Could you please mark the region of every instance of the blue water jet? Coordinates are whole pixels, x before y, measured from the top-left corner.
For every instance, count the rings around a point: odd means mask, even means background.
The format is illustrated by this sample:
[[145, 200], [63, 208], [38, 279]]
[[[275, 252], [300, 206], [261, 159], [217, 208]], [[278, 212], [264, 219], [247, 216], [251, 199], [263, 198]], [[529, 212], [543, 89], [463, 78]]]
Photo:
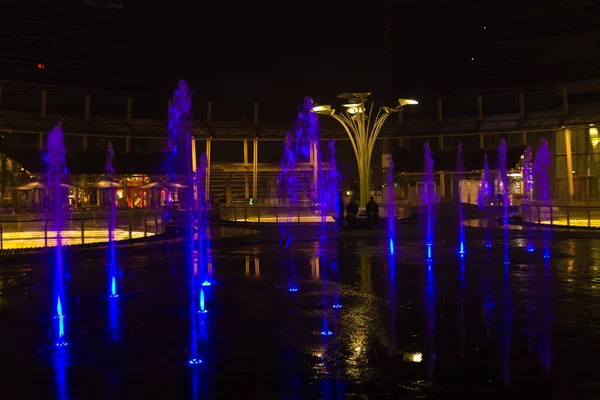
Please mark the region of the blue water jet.
[[290, 260], [289, 262], [290, 266], [290, 274], [288, 290], [290, 292], [297, 292], [300, 290], [299, 289], [296, 283], [296, 269], [295, 264], [294, 262]]
[[[540, 146], [535, 156], [534, 167], [534, 175], [535, 189], [538, 198], [541, 203], [543, 212], [539, 214], [543, 214], [544, 218], [550, 220], [552, 219], [552, 205], [550, 199], [550, 193], [548, 181], [551, 168], [551, 155], [549, 149], [548, 142], [542, 137]], [[551, 229], [544, 229], [544, 241], [543, 258], [550, 258], [550, 250], [549, 243], [551, 236]]]
[[48, 146], [45, 158], [47, 166], [47, 174], [48, 186], [52, 191], [54, 198], [54, 229], [56, 232], [56, 241], [54, 267], [53, 311], [56, 322], [55, 337], [55, 342], [56, 346], [62, 346], [66, 345], [65, 325], [66, 312], [63, 251], [62, 247], [63, 211], [63, 204], [67, 199], [63, 178], [67, 175], [64, 141], [64, 136], [60, 122], [49, 132], [48, 139]]
[[205, 308], [205, 300], [204, 289], [202, 288], [200, 288], [199, 299], [199, 308], [198, 312], [201, 313], [207, 313], [207, 311]]
[[395, 210], [394, 181], [394, 170], [395, 166], [391, 154], [388, 158], [387, 173], [387, 180], [386, 184], [387, 194], [387, 206], [388, 228], [389, 250], [389, 254], [394, 255], [395, 253], [395, 239], [396, 235], [395, 230], [396, 215]]
[[462, 189], [463, 170], [462, 149], [462, 143], [463, 142], [459, 141], [457, 149], [457, 158], [456, 165], [458, 173], [458, 189], [459, 194], [458, 199], [459, 237], [459, 247], [457, 251], [461, 259], [465, 257], [465, 241], [463, 219]]
[[510, 200], [509, 197], [508, 183], [507, 162], [506, 158], [507, 146], [505, 140], [501, 138], [498, 150], [500, 187], [502, 196], [503, 217], [504, 239], [504, 264], [506, 265], [510, 264], [509, 257], [509, 221], [508, 214]]
[[434, 220], [433, 209], [433, 203], [436, 199], [435, 192], [435, 184], [433, 172], [434, 166], [434, 162], [431, 154], [431, 150], [428, 142], [425, 142], [424, 147], [424, 158], [425, 172], [424, 181], [425, 187], [423, 195], [423, 199], [426, 205], [426, 231], [425, 242], [427, 249], [427, 259], [432, 260], [432, 250], [434, 235], [433, 218]]
[[[523, 180], [523, 191], [524, 197], [522, 201], [522, 205], [531, 205], [533, 198], [533, 153], [531, 147], [527, 145], [523, 158], [522, 172]], [[532, 241], [532, 238], [528, 237], [527, 236], [525, 250], [528, 252], [534, 252], [535, 248]], [[528, 209], [531, 211], [531, 208]]]
[[69, 398], [67, 387], [67, 369], [69, 362], [69, 355], [67, 347], [60, 346], [55, 348], [52, 356], [53, 360], [54, 368], [55, 372], [56, 392], [58, 400], [68, 400]]
[[[480, 209], [489, 207], [491, 202], [494, 197], [494, 191], [492, 183], [491, 184], [487, 152], [484, 155], [484, 168], [482, 173], [481, 182], [481, 189], [479, 195], [478, 205]], [[485, 246], [488, 248], [492, 247], [492, 232], [489, 226], [489, 218], [486, 218], [486, 233]]]
[[120, 334], [119, 311], [119, 304], [118, 297], [109, 297], [108, 302], [108, 326], [111, 337], [111, 340], [116, 341], [120, 340]]
[[117, 267], [116, 246], [114, 232], [116, 228], [116, 203], [115, 188], [113, 185], [115, 171], [113, 165], [113, 161], [115, 153], [111, 142], [109, 140], [106, 157], [106, 167], [105, 165], [106, 174], [110, 183], [109, 192], [109, 209], [108, 232], [108, 297], [118, 297], [117, 278]]

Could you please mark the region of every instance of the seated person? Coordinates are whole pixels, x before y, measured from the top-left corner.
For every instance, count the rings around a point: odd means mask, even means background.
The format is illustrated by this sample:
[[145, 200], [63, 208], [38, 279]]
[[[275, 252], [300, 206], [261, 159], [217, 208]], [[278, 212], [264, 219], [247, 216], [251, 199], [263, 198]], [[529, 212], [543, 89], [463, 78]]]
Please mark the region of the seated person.
[[351, 198], [346, 208], [346, 213], [349, 215], [355, 216], [357, 215], [359, 211], [359, 207], [357, 202], [356, 202], [354, 198]]
[[377, 203], [375, 202], [374, 197], [370, 197], [370, 201], [368, 202], [366, 206], [366, 210], [367, 214], [373, 214], [378, 215], [379, 208]]

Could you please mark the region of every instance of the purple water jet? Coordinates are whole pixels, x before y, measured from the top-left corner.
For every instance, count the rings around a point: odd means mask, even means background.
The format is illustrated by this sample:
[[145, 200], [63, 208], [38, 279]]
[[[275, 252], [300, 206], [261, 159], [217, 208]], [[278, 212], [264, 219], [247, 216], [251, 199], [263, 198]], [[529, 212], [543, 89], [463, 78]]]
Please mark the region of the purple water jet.
[[[487, 152], [484, 155], [484, 168], [482, 173], [481, 182], [481, 190], [479, 194], [479, 200], [478, 204], [480, 209], [484, 207], [489, 207], [490, 204], [494, 197], [494, 189], [491, 182]], [[492, 246], [491, 230], [489, 226], [489, 217], [486, 221], [486, 240], [485, 244], [487, 248]]]
[[465, 249], [465, 241], [464, 234], [463, 215], [462, 192], [463, 166], [462, 153], [462, 142], [459, 141], [457, 149], [457, 161], [456, 165], [458, 174], [458, 189], [459, 194], [458, 198], [459, 232], [459, 242], [458, 253], [460, 258], [464, 258], [466, 252]]
[[395, 211], [394, 192], [394, 170], [395, 166], [391, 154], [388, 158], [387, 175], [387, 188], [387, 203], [388, 231], [388, 235], [389, 251], [390, 255], [395, 255], [395, 239], [396, 235], [395, 230], [396, 215]]
[[114, 232], [116, 228], [116, 203], [114, 181], [115, 171], [113, 165], [113, 161], [115, 154], [111, 141], [109, 141], [107, 149], [106, 160], [106, 174], [110, 182], [109, 193], [109, 210], [108, 233], [108, 238], [109, 242], [108, 247], [108, 296], [114, 298], [118, 297], [117, 272], [116, 245], [115, 243]]
[[[536, 196], [542, 205], [543, 213], [545, 218], [551, 219], [551, 214], [552, 212], [550, 198], [550, 193], [548, 179], [551, 167], [551, 158], [548, 143], [543, 137], [541, 140], [540, 146], [536, 154], [533, 169]], [[551, 230], [545, 230], [543, 257], [548, 259], [550, 256], [549, 243]]]
[[64, 264], [62, 244], [63, 214], [63, 203], [67, 198], [65, 186], [62, 182], [67, 173], [66, 162], [66, 153], [64, 145], [64, 137], [60, 122], [49, 132], [47, 153], [45, 159], [47, 166], [47, 174], [48, 188], [52, 191], [54, 198], [54, 230], [56, 233], [56, 241], [54, 267], [53, 309], [55, 324], [55, 342], [56, 346], [62, 346], [66, 345], [65, 325], [66, 311], [66, 306], [64, 274]]
[[431, 150], [428, 142], [425, 142], [424, 147], [424, 159], [425, 171], [424, 180], [425, 188], [423, 194], [423, 200], [426, 206], [426, 234], [425, 241], [427, 249], [427, 259], [432, 260], [432, 251], [434, 230], [433, 223], [433, 203], [435, 200], [435, 185], [433, 172], [434, 162], [431, 154]]
[[504, 239], [504, 263], [509, 265], [509, 256], [508, 252], [509, 248], [509, 240], [508, 235], [509, 221], [508, 217], [509, 203], [508, 178], [507, 169], [507, 162], [506, 158], [507, 146], [505, 140], [501, 138], [498, 149], [499, 169], [499, 176], [503, 213]]

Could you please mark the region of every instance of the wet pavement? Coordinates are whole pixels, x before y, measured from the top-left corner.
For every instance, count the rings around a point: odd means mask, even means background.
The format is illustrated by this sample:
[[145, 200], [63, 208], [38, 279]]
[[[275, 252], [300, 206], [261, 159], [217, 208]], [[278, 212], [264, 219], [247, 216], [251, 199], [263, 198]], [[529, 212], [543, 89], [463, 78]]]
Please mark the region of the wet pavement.
[[[551, 241], [551, 260], [541, 258], [541, 238], [533, 239], [534, 253], [525, 252], [527, 239], [511, 235], [509, 266], [503, 263], [504, 247], [498, 237], [491, 248], [486, 248], [484, 231], [468, 231], [465, 262], [459, 260], [453, 235], [440, 238], [435, 245], [431, 262], [426, 261], [419, 229], [407, 225], [400, 228], [394, 256], [389, 255], [389, 242], [384, 236], [339, 238], [335, 241], [311, 240], [309, 235], [286, 248], [262, 236], [259, 245], [243, 239], [214, 244], [210, 252], [213, 285], [204, 289], [207, 314], [190, 313], [189, 261], [184, 243], [173, 241], [136, 249], [121, 248], [119, 254], [121, 296], [114, 301], [106, 298], [106, 258], [84, 251], [67, 253], [68, 278], [66, 331], [69, 345], [60, 349], [53, 346], [51, 300], [51, 263], [46, 255], [0, 264], [0, 385], [9, 398], [87, 398], [218, 398], [332, 399], [351, 398], [600, 398], [600, 316], [600, 240], [562, 238]], [[189, 366], [192, 332], [198, 338], [200, 365]], [[299, 287], [297, 292], [289, 292], [290, 285]]]

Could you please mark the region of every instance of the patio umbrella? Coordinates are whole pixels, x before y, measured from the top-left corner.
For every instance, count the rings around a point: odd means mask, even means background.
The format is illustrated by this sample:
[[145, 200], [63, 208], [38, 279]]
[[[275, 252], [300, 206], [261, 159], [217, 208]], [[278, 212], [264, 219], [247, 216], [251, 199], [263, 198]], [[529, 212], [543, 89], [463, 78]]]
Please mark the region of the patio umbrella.
[[85, 188], [92, 188], [107, 189], [112, 187], [113, 188], [121, 188], [125, 187], [120, 183], [106, 180], [102, 180], [97, 182], [87, 184]]
[[[20, 190], [37, 190], [46, 189], [47, 187], [48, 186], [44, 183], [40, 182], [32, 182], [16, 187], [13, 189]], [[61, 187], [66, 188], [70, 188], [74, 187], [74, 186], [62, 183], [61, 182]]]
[[145, 189], [156, 188], [156, 189], [163, 188], [175, 188], [179, 189], [188, 187], [187, 186], [182, 184], [177, 183], [165, 182], [153, 182], [140, 186], [141, 189]]

